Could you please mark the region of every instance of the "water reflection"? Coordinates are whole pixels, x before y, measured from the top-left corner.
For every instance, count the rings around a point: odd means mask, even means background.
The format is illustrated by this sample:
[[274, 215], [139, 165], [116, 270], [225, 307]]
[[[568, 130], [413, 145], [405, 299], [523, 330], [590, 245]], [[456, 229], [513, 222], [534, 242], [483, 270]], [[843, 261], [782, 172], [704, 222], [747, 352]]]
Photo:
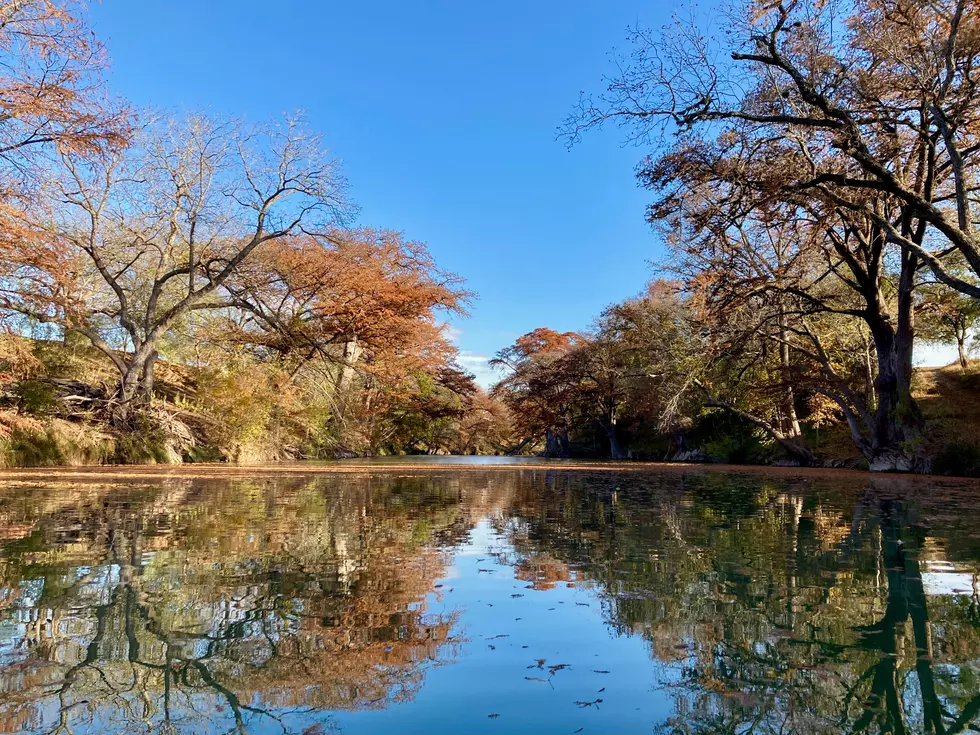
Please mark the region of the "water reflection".
[[798, 478], [673, 471], [661, 474], [566, 472], [550, 468], [455, 472], [449, 467], [435, 471], [231, 480], [189, 479], [6, 483], [0, 490], [0, 732], [165, 732], [488, 731], [590, 732], [959, 733], [980, 728], [980, 521], [973, 511], [980, 494], [966, 486], [839, 476]]

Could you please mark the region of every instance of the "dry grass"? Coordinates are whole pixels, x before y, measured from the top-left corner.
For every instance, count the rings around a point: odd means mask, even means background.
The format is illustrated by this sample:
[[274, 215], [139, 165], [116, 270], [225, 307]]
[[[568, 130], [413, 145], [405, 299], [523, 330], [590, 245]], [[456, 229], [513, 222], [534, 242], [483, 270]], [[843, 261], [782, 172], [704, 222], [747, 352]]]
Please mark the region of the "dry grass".
[[0, 466], [8, 467], [27, 466], [51, 467], [99, 465], [109, 462], [116, 452], [116, 440], [98, 427], [52, 418], [38, 418], [20, 415], [10, 411], [0, 411]]
[[972, 361], [965, 370], [956, 365], [939, 368], [921, 368], [916, 371], [913, 386], [913, 394], [930, 425], [930, 433], [934, 433], [940, 440], [969, 439], [980, 440], [980, 371], [980, 361]]

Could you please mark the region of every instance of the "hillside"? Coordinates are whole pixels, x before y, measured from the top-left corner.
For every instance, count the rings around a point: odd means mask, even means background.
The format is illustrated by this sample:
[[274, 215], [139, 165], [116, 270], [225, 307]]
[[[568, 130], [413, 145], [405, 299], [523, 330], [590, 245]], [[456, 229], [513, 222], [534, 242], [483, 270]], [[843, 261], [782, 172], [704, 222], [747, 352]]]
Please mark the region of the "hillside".
[[939, 368], [924, 368], [917, 370], [913, 386], [914, 395], [921, 408], [929, 426], [928, 450], [936, 456], [935, 471], [941, 474], [980, 476], [980, 402], [976, 399], [980, 392], [980, 360], [973, 360], [964, 371], [957, 364]]

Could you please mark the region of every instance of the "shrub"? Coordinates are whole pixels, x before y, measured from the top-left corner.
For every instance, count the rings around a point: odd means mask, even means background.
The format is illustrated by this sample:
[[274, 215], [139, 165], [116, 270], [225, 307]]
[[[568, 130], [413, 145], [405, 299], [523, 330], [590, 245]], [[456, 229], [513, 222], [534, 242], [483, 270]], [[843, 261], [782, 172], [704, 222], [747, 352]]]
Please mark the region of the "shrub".
[[48, 415], [54, 412], [57, 404], [54, 388], [50, 383], [32, 380], [22, 380], [14, 385], [11, 392], [14, 394], [17, 406], [22, 413], [41, 416]]
[[964, 441], [956, 441], [944, 447], [935, 458], [933, 467], [936, 474], [969, 477], [980, 477], [980, 446]]

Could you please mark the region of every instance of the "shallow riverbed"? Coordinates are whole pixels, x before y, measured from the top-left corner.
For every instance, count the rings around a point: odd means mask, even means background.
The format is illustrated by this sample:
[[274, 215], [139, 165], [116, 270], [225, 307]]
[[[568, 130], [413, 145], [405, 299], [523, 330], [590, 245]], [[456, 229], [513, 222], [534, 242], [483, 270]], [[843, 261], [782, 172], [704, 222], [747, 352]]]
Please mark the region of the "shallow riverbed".
[[453, 457], [435, 462], [398, 460], [252, 468], [206, 467], [9, 472], [0, 477], [0, 732], [501, 733], [704, 732], [967, 732], [980, 726], [980, 484], [934, 478], [880, 478], [853, 472], [760, 471], [531, 461], [473, 464]]

